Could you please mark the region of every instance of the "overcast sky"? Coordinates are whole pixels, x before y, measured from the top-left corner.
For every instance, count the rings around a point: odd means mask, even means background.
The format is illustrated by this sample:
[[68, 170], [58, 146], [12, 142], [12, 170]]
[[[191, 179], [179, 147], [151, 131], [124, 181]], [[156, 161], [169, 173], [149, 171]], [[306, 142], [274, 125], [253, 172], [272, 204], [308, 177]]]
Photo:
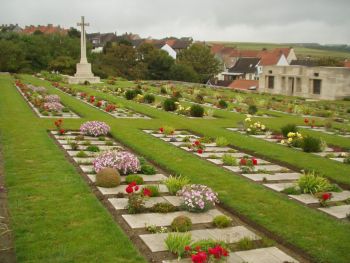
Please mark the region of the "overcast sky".
[[132, 32], [137, 33], [142, 37], [152, 36], [157, 38], [169, 36], [191, 36], [197, 40], [217, 40], [249, 42], [290, 42], [350, 43], [350, 0], [201, 0], [54, 0], [0, 0], [0, 24], [7, 23], [17, 23], [22, 26], [52, 23], [68, 27], [75, 26], [82, 14], [90, 24], [86, 32], [116, 32], [120, 34], [124, 32]]

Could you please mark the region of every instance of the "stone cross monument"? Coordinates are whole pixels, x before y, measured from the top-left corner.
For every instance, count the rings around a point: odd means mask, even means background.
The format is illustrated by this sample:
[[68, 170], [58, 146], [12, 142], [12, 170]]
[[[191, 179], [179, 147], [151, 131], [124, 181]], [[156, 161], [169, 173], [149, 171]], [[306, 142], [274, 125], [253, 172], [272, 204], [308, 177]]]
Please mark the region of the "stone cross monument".
[[75, 75], [73, 76], [75, 77], [69, 77], [68, 81], [70, 84], [74, 84], [83, 83], [87, 81], [90, 83], [98, 83], [100, 82], [100, 78], [94, 76], [91, 70], [91, 64], [87, 62], [86, 51], [86, 39], [85, 26], [89, 26], [89, 24], [84, 22], [84, 16], [81, 17], [81, 22], [77, 24], [77, 25], [81, 27], [81, 57], [80, 61], [81, 62], [76, 65], [77, 70]]

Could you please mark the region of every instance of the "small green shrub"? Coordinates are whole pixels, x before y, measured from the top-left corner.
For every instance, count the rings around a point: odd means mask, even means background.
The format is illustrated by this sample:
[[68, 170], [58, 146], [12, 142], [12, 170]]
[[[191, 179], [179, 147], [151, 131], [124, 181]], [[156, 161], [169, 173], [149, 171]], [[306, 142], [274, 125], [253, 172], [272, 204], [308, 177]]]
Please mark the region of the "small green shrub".
[[178, 210], [175, 206], [169, 203], [165, 202], [161, 202], [153, 205], [150, 209], [151, 212], [158, 213], [167, 213], [174, 212]]
[[98, 146], [94, 145], [89, 145], [86, 149], [86, 151], [93, 152], [99, 152], [100, 150]]
[[127, 90], [125, 93], [125, 98], [128, 100], [133, 100], [137, 95], [138, 94], [134, 91], [136, 90]]
[[155, 96], [151, 94], [146, 94], [144, 97], [144, 102], [150, 104], [152, 104], [155, 100]]
[[281, 192], [288, 195], [297, 195], [301, 194], [301, 190], [297, 187], [293, 186], [286, 188], [283, 190]]
[[315, 194], [321, 192], [325, 192], [330, 191], [328, 190], [332, 188], [332, 186], [329, 181], [325, 178], [321, 176], [316, 175], [314, 172], [310, 172], [306, 174], [305, 174], [298, 179], [297, 184], [299, 187], [301, 192], [304, 193]]
[[138, 175], [134, 174], [129, 174], [131, 175], [127, 175], [125, 179], [125, 181], [128, 185], [129, 184], [132, 182], [134, 182], [139, 185], [143, 184], [144, 181], [142, 177]]
[[174, 218], [171, 224], [171, 227], [172, 231], [177, 232], [186, 232], [191, 230], [192, 228], [192, 222], [190, 218], [186, 216], [181, 215]]
[[141, 173], [147, 175], [152, 175], [156, 174], [156, 169], [151, 165], [147, 164], [143, 164], [142, 166], [141, 164]]
[[151, 193], [150, 197], [156, 197], [160, 196], [160, 190], [159, 185], [148, 185], [142, 189], [146, 189], [144, 188], [148, 189]]
[[128, 200], [128, 204], [126, 208], [130, 214], [135, 214], [144, 212], [146, 208], [145, 207], [145, 201], [144, 197], [140, 194], [134, 194], [136, 193], [129, 195]]
[[245, 238], [240, 239], [237, 243], [236, 245], [239, 251], [240, 250], [250, 250], [255, 248], [255, 246], [254, 241], [247, 237], [243, 237]]
[[169, 251], [175, 254], [180, 258], [181, 258], [184, 256], [185, 252], [185, 247], [191, 244], [191, 234], [189, 233], [169, 233], [165, 240], [165, 243]]
[[325, 147], [325, 145], [323, 141], [319, 138], [308, 136], [304, 138], [302, 144], [302, 148], [304, 152], [321, 152]]
[[226, 109], [228, 106], [227, 102], [221, 99], [218, 101], [218, 107], [224, 109]]
[[100, 187], [110, 188], [119, 186], [121, 181], [120, 175], [118, 171], [116, 169], [110, 168], [105, 168], [101, 170], [96, 174], [96, 185]]
[[108, 146], [113, 146], [113, 142], [109, 140], [105, 142], [105, 145]]
[[174, 176], [170, 175], [165, 181], [164, 179], [164, 183], [167, 187], [171, 195], [175, 195], [177, 192], [183, 188], [183, 186], [187, 185], [191, 182], [190, 181], [187, 177], [181, 176]]
[[84, 139], [84, 135], [77, 135], [75, 138], [76, 141], [83, 141]]
[[204, 136], [206, 137], [202, 137], [198, 140], [202, 143], [213, 143], [215, 141], [212, 137], [208, 137]]
[[219, 147], [224, 147], [228, 145], [229, 144], [228, 140], [224, 137], [217, 137], [215, 141], [216, 145]]
[[105, 141], [107, 139], [103, 136], [99, 136], [98, 139], [100, 141]]
[[204, 108], [201, 106], [197, 104], [193, 104], [190, 109], [190, 115], [193, 117], [203, 117], [204, 113]]
[[348, 164], [350, 164], [350, 156], [346, 157], [343, 161], [343, 163]]
[[167, 94], [167, 92], [166, 88], [162, 87], [161, 86], [160, 93], [164, 95], [165, 94]]
[[212, 224], [213, 222], [213, 225], [219, 228], [226, 228], [232, 225], [232, 219], [224, 215], [219, 215], [214, 218]]
[[288, 124], [286, 125], [281, 128], [281, 132], [284, 137], [286, 137], [289, 135], [287, 134], [291, 132], [295, 133], [298, 132], [298, 129], [296, 125], [294, 124]]
[[165, 99], [163, 103], [163, 109], [166, 111], [175, 111], [177, 108], [177, 106], [174, 99]]
[[83, 151], [79, 151], [76, 156], [76, 157], [80, 158], [84, 158], [88, 157], [88, 154]]
[[258, 110], [256, 106], [254, 105], [250, 105], [248, 108], [248, 114], [255, 115], [256, 114]]
[[223, 164], [229, 166], [233, 166], [237, 165], [237, 159], [233, 156], [229, 154], [224, 154], [222, 157]]

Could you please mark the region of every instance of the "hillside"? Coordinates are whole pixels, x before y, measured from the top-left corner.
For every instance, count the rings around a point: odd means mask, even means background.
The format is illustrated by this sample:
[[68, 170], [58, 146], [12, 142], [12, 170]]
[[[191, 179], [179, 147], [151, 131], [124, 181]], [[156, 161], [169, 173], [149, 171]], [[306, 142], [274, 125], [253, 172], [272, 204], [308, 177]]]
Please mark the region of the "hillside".
[[314, 58], [327, 57], [333, 57], [339, 59], [346, 59], [344, 58], [350, 59], [350, 52], [345, 51], [331, 50], [328, 48], [322, 46], [318, 46], [314, 48], [308, 47], [303, 46], [305, 45], [299, 44], [287, 44], [269, 43], [247, 42], [229, 42], [213, 41], [208, 43], [224, 44], [224, 45], [232, 47], [235, 46], [241, 49], [260, 50], [264, 48], [271, 49], [281, 47], [294, 47], [297, 57], [305, 57], [309, 56]]

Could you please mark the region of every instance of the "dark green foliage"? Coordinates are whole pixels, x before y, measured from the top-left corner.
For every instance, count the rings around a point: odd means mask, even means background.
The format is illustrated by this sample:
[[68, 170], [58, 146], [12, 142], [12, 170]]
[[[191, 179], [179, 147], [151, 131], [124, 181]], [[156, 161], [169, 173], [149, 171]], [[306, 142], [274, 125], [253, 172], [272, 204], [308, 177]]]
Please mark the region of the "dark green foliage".
[[86, 149], [86, 151], [95, 152], [99, 152], [100, 150], [98, 146], [94, 145], [89, 145]]
[[177, 107], [175, 101], [176, 100], [170, 99], [165, 99], [163, 103], [163, 109], [166, 111], [175, 111]]
[[139, 185], [143, 184], [144, 181], [142, 177], [138, 175], [134, 174], [129, 174], [131, 175], [127, 175], [125, 179], [125, 181], [128, 185], [129, 184], [132, 182], [134, 182]]
[[192, 82], [197, 82], [199, 81], [199, 77], [198, 75], [191, 66], [183, 64], [173, 64], [171, 68], [170, 69], [170, 79], [179, 81]]
[[218, 107], [224, 109], [228, 107], [228, 105], [226, 101], [221, 99], [218, 101]]
[[220, 228], [224, 228], [228, 227], [232, 225], [232, 219], [224, 215], [220, 215], [216, 216], [213, 220], [213, 225], [216, 227]]
[[145, 211], [145, 202], [144, 198], [141, 194], [137, 194], [135, 193], [130, 195], [129, 194], [128, 203], [128, 204], [126, 208], [130, 214], [134, 214], [141, 213]]
[[151, 94], [146, 94], [144, 97], [144, 102], [147, 103], [151, 104], [152, 103], [155, 101], [155, 96]]
[[192, 228], [192, 222], [190, 218], [186, 216], [181, 215], [174, 218], [171, 224], [171, 230], [175, 232], [186, 232], [191, 230]]
[[248, 108], [248, 114], [255, 115], [256, 114], [258, 110], [256, 106], [254, 105], [250, 105]]
[[127, 90], [124, 95], [127, 100], [133, 100], [137, 95], [138, 94], [134, 91], [136, 90]]
[[281, 132], [284, 137], [286, 137], [289, 135], [287, 134], [291, 132], [295, 133], [298, 132], [298, 129], [296, 125], [294, 124], [288, 124], [286, 125], [281, 128]]
[[314, 137], [308, 136], [303, 139], [302, 148], [304, 152], [321, 152], [322, 150], [322, 143], [321, 139]]
[[204, 108], [201, 106], [197, 104], [193, 104], [190, 109], [190, 115], [193, 117], [203, 117], [204, 113]]
[[165, 202], [159, 202], [161, 203], [157, 203], [150, 208], [150, 211], [156, 213], [167, 213], [174, 212], [178, 210], [175, 206], [169, 203]]
[[152, 175], [156, 174], [156, 169], [151, 165], [147, 164], [143, 164], [142, 166], [141, 164], [141, 173], [144, 174], [148, 175]]

